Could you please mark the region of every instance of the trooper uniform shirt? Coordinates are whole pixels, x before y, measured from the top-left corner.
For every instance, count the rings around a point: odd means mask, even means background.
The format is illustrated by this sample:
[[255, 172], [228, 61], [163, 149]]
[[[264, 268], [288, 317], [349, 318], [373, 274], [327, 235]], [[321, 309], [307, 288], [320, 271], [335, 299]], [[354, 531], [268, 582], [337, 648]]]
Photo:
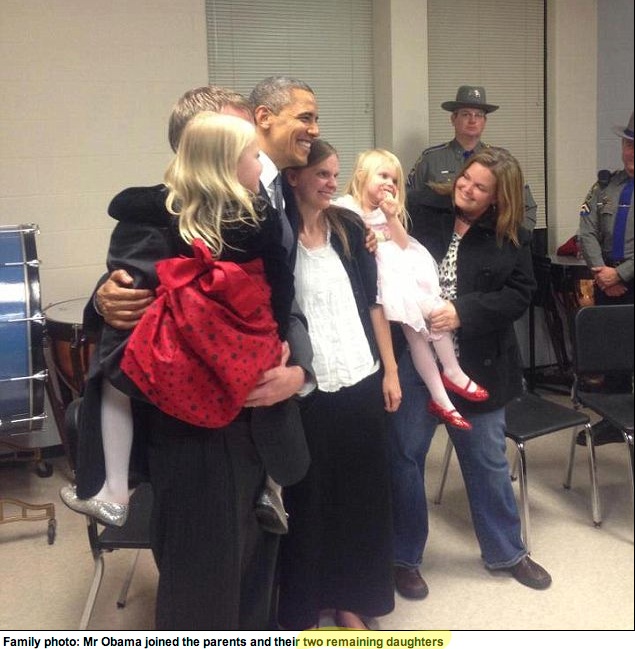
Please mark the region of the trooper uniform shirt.
[[[441, 183], [452, 183], [457, 175], [471, 155], [491, 146], [481, 140], [472, 151], [465, 150], [456, 139], [445, 143], [425, 149], [415, 163], [407, 178], [407, 188], [421, 190], [430, 182]], [[537, 206], [528, 185], [525, 185], [525, 217], [523, 226], [532, 231], [536, 224]]]
[[591, 188], [580, 211], [579, 238], [584, 258], [589, 268], [605, 265], [615, 267], [618, 274], [624, 283], [632, 283], [634, 274], [633, 259], [634, 244], [633, 239], [633, 200], [631, 196], [626, 223], [624, 239], [624, 253], [622, 259], [613, 259], [612, 254], [614, 227], [622, 190], [630, 178], [623, 169], [612, 174], [608, 184], [596, 182]]
[[408, 175], [407, 184], [408, 189], [422, 189], [426, 183], [432, 182], [441, 183], [451, 183], [472, 153], [476, 153], [490, 146], [481, 140], [472, 151], [466, 151], [457, 140], [453, 140], [424, 150]]

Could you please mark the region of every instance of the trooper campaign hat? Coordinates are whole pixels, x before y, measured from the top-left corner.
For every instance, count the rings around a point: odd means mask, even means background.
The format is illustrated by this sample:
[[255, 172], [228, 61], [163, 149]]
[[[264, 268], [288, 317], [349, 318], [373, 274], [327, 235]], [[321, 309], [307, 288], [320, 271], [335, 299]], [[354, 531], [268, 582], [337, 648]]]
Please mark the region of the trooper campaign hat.
[[440, 105], [445, 110], [453, 112], [461, 108], [475, 108], [480, 109], [487, 113], [493, 112], [499, 108], [499, 105], [488, 104], [486, 98], [486, 92], [484, 87], [480, 86], [475, 86], [463, 85], [458, 88], [455, 101], [446, 101]]
[[620, 137], [633, 141], [634, 116], [632, 112], [627, 127], [615, 126], [612, 128], [613, 132]]

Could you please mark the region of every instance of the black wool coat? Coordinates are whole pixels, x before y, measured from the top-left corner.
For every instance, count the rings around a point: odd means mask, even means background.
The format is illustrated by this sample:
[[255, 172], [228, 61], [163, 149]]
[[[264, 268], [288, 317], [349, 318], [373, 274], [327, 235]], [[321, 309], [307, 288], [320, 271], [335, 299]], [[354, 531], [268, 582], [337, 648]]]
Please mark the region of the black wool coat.
[[[473, 225], [463, 237], [459, 245], [457, 259], [457, 298], [453, 302], [461, 323], [457, 333], [461, 367], [476, 382], [488, 389], [491, 398], [481, 403], [468, 402], [453, 394], [450, 396], [460, 411], [466, 413], [486, 412], [502, 407], [522, 392], [522, 364], [513, 322], [522, 316], [529, 306], [536, 287], [530, 247], [531, 233], [522, 227], [519, 232], [519, 246], [506, 238], [500, 245], [496, 240], [495, 223], [492, 214], [485, 214], [483, 218]], [[445, 257], [453, 234], [455, 217], [449, 198], [436, 195], [430, 190], [409, 192], [407, 206], [412, 222], [412, 235], [426, 247], [438, 263]]]

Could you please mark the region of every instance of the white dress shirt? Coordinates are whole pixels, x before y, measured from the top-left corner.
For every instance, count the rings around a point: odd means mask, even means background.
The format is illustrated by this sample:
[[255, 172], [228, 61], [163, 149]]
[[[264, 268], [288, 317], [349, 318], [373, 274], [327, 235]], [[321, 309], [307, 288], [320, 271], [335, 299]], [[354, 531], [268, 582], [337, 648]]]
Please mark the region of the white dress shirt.
[[280, 206], [276, 205], [275, 198], [275, 194], [274, 181], [280, 172], [274, 163], [267, 154], [260, 150], [259, 157], [262, 164], [262, 171], [260, 177], [260, 181], [265, 188], [269, 197], [271, 203], [277, 210]]
[[359, 314], [348, 275], [337, 253], [331, 245], [329, 232], [325, 246], [308, 249], [299, 242], [295, 273], [296, 299], [308, 323], [314, 355], [313, 364], [319, 390], [333, 393], [343, 387], [352, 386], [379, 369], [379, 363], [374, 360]]

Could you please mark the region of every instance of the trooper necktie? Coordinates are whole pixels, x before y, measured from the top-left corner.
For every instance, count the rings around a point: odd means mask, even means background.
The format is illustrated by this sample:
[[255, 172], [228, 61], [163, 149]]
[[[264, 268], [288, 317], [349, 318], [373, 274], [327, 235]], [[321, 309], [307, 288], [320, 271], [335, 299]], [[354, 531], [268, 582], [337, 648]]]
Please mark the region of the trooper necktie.
[[633, 188], [634, 183], [632, 177], [622, 189], [619, 200], [619, 204], [614, 223], [611, 257], [612, 261], [617, 262], [621, 262], [624, 258], [624, 251], [626, 224], [632, 198]]
[[282, 179], [280, 174], [278, 174], [273, 181], [273, 190], [274, 206], [278, 212], [282, 229], [282, 244], [289, 254], [291, 253], [294, 243], [294, 238], [290, 223], [286, 214], [282, 186]]

